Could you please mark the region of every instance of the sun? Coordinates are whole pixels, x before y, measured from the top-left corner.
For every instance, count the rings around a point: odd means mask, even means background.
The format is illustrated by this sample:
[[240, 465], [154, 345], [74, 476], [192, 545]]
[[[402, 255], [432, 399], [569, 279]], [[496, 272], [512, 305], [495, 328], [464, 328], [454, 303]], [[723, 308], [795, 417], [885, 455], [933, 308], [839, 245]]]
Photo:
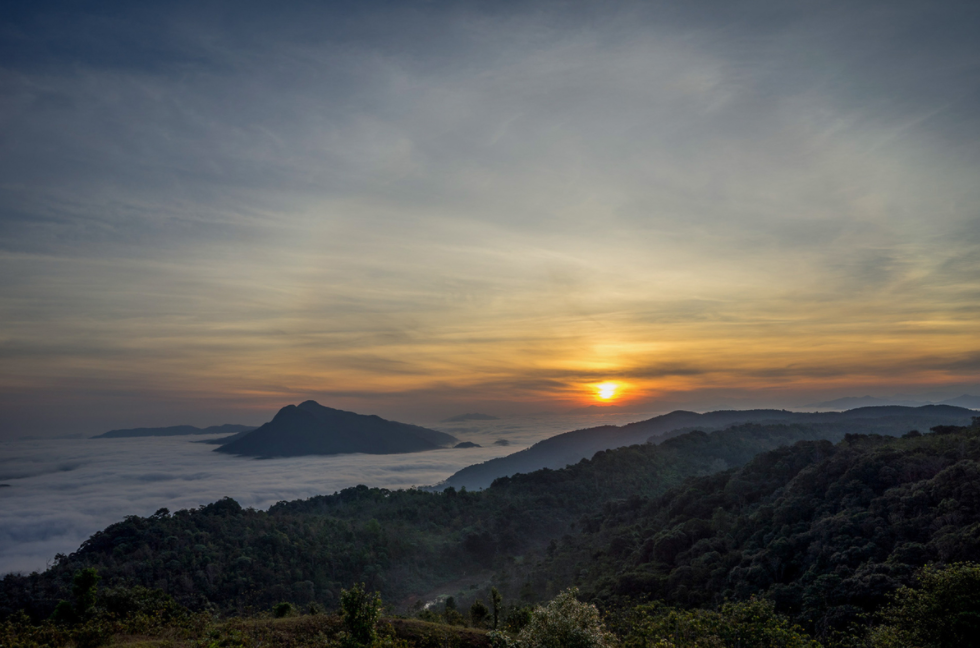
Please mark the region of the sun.
[[619, 384], [615, 382], [607, 382], [609, 381], [595, 385], [597, 396], [600, 400], [607, 401], [614, 399], [617, 395], [620, 388]]

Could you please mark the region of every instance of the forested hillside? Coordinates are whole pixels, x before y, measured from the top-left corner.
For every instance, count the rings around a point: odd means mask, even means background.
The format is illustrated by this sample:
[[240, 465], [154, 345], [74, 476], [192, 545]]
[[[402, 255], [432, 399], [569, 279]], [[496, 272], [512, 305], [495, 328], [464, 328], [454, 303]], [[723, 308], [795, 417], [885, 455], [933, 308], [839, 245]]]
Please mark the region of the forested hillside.
[[589, 597], [613, 608], [651, 599], [685, 607], [714, 607], [725, 601], [763, 596], [775, 602], [777, 611], [791, 616], [821, 637], [843, 630], [869, 612], [879, 609], [898, 587], [910, 584], [917, 569], [927, 564], [979, 560], [980, 551], [980, 419], [969, 428], [941, 427], [929, 434], [912, 433], [898, 439], [872, 435], [849, 435], [836, 446], [826, 441], [808, 441], [764, 453], [741, 468], [690, 480], [660, 497], [634, 497], [607, 504], [602, 511], [584, 519], [582, 533], [565, 536], [527, 576], [528, 589], [542, 593], [577, 583]]
[[648, 442], [659, 442], [668, 437], [691, 430], [715, 431], [746, 423], [806, 425], [817, 430], [818, 437], [837, 440], [847, 433], [870, 433], [898, 435], [913, 429], [927, 430], [938, 425], [967, 425], [974, 414], [968, 409], [945, 405], [928, 405], [919, 407], [891, 406], [863, 407], [841, 412], [794, 412], [783, 410], [716, 411], [704, 413], [678, 411], [622, 426], [605, 426], [568, 432], [543, 440], [524, 450], [464, 468], [448, 478], [444, 484], [458, 488], [485, 488], [499, 477], [531, 472], [544, 468], [558, 469], [592, 456], [598, 451]]
[[564, 470], [544, 470], [499, 480], [486, 491], [390, 491], [359, 486], [334, 495], [278, 504], [267, 512], [244, 510], [229, 498], [197, 509], [170, 512], [165, 510], [146, 518], [133, 516], [94, 535], [70, 556], [58, 556], [53, 566], [43, 574], [5, 577], [0, 592], [0, 613], [7, 614], [25, 605], [37, 615], [48, 614], [58, 600], [66, 597], [73, 573], [85, 567], [97, 567], [107, 585], [140, 585], [164, 590], [194, 609], [210, 604], [229, 611], [281, 601], [335, 603], [339, 590], [361, 581], [381, 591], [387, 600], [397, 601], [464, 576], [486, 575], [572, 531], [580, 518], [596, 514], [606, 503], [630, 493], [656, 497], [688, 476], [714, 472], [742, 464], [760, 452], [800, 440], [819, 438], [819, 431], [804, 426], [746, 425], [711, 433], [691, 432], [658, 445], [647, 444], [601, 453]]
[[[642, 627], [686, 623], [718, 629], [760, 614], [780, 632], [789, 627], [770, 614], [785, 615], [827, 645], [843, 645], [868, 631], [869, 624], [902, 586], [913, 586], [922, 566], [980, 560], [980, 418], [970, 426], [938, 426], [926, 434], [911, 431], [901, 438], [848, 434], [836, 445], [808, 426], [746, 424], [711, 433], [692, 431], [662, 442], [603, 452], [572, 467], [499, 479], [487, 491], [393, 491], [356, 487], [334, 495], [280, 503], [267, 512], [245, 510], [229, 498], [198, 509], [130, 518], [93, 536], [72, 556], [61, 556], [45, 574], [5, 577], [0, 602], [5, 617], [22, 608], [36, 619], [48, 617], [58, 600], [70, 598], [73, 580], [86, 568], [96, 568], [108, 587], [143, 586], [163, 591], [192, 609], [244, 614], [285, 601], [336, 608], [343, 591], [362, 581], [393, 603], [451, 582], [472, 583], [456, 599], [464, 608], [495, 585], [509, 601], [531, 603], [554, 598], [571, 585], [616, 618], [648, 602]], [[715, 610], [714, 616], [676, 616], [672, 609]], [[628, 636], [632, 621], [618, 627]]]

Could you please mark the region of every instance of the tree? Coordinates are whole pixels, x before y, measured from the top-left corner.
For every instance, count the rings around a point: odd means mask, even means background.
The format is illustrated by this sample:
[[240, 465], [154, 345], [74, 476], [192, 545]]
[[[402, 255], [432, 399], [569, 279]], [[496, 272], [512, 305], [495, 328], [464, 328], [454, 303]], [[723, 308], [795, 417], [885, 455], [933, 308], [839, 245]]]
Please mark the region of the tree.
[[465, 625], [465, 620], [462, 614], [458, 611], [456, 602], [454, 597], [450, 596], [445, 600], [444, 618], [447, 623], [451, 625]]
[[478, 599], [470, 606], [470, 618], [471, 622], [474, 627], [483, 627], [487, 617], [491, 612], [483, 602], [484, 601]]
[[74, 576], [72, 591], [76, 601], [76, 610], [79, 616], [84, 615], [89, 612], [94, 608], [96, 600], [97, 589], [100, 578], [98, 571], [94, 568], [88, 568], [77, 571]]
[[919, 648], [936, 648], [950, 646], [961, 648], [980, 648], [980, 565], [973, 563], [957, 563], [944, 566], [926, 566], [918, 575], [918, 588], [902, 587], [894, 594], [891, 604], [880, 614], [885, 623], [872, 631], [872, 644], [877, 648], [888, 648], [904, 646], [915, 646]]
[[346, 633], [344, 643], [349, 647], [365, 648], [373, 645], [377, 639], [376, 625], [381, 615], [381, 596], [376, 592], [369, 594], [365, 591], [365, 587], [362, 583], [354, 585], [350, 590], [342, 590], [340, 598], [342, 620]]
[[606, 631], [596, 607], [576, 600], [577, 588], [571, 588], [562, 592], [546, 606], [536, 608], [529, 623], [521, 631], [517, 640], [520, 648], [607, 648], [613, 646], [615, 642], [612, 634]]
[[501, 609], [502, 597], [498, 590], [494, 587], [491, 587], [491, 602], [492, 610], [493, 628], [495, 631], [498, 627], [499, 617]]
[[641, 606], [635, 610], [636, 616], [632, 621], [633, 629], [624, 642], [626, 648], [653, 646], [660, 648], [700, 648], [705, 647], [730, 648], [818, 648], [819, 644], [805, 634], [801, 628], [790, 623], [788, 619], [775, 613], [771, 601], [753, 599], [748, 601], [724, 604], [720, 611], [702, 610], [681, 610], [658, 603]]
[[95, 568], [87, 568], [75, 572], [73, 579], [72, 593], [75, 601], [73, 605], [67, 601], [59, 601], [50, 618], [55, 622], [67, 624], [76, 624], [91, 613], [95, 606], [98, 586], [100, 579], [98, 572]]

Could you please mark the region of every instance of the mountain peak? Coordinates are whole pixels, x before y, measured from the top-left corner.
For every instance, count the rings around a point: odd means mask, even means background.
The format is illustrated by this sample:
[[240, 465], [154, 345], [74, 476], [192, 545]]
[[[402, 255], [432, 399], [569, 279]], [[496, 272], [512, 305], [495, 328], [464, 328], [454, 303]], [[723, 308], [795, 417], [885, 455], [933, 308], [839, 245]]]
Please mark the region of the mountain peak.
[[436, 449], [455, 444], [459, 440], [448, 434], [413, 425], [386, 420], [375, 415], [364, 415], [326, 407], [312, 400], [307, 400], [298, 405], [288, 405], [279, 410], [274, 419], [250, 433], [221, 446], [216, 451], [248, 456], [274, 457], [281, 456], [326, 455], [349, 453], [384, 454], [415, 452]]

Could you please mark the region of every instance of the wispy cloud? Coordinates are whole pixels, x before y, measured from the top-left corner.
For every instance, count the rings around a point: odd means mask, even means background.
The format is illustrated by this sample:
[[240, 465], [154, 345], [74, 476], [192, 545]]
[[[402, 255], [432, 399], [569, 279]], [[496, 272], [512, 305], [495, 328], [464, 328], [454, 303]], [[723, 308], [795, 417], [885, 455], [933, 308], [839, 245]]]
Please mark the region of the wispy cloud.
[[[273, 12], [222, 4], [157, 6], [107, 12], [57, 5], [10, 14], [0, 55], [0, 117], [5, 125], [0, 162], [0, 389], [21, 396], [2, 401], [10, 433], [151, 423], [166, 412], [220, 423], [239, 405], [264, 411], [307, 394], [331, 395], [342, 406], [396, 413], [442, 412], [458, 403], [512, 399], [531, 409], [580, 399], [594, 376], [631, 378], [638, 395], [742, 385], [765, 390], [790, 371], [799, 390], [870, 381], [970, 382], [978, 373], [958, 358], [977, 351], [977, 160], [980, 97], [971, 92], [980, 62], [973, 34], [978, 12], [968, 3], [830, 3], [808, 11], [763, 3], [715, 3], [708, 10], [624, 2], [604, 5], [540, 3], [504, 9], [426, 4], [340, 9], [333, 5], [296, 5]], [[44, 400], [62, 403], [61, 414], [30, 409]], [[928, 356], [937, 360], [924, 374], [915, 359]]]

